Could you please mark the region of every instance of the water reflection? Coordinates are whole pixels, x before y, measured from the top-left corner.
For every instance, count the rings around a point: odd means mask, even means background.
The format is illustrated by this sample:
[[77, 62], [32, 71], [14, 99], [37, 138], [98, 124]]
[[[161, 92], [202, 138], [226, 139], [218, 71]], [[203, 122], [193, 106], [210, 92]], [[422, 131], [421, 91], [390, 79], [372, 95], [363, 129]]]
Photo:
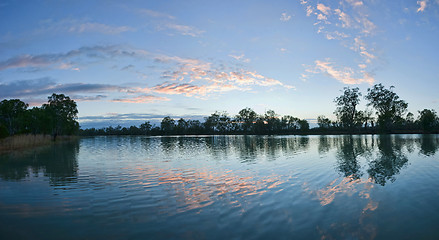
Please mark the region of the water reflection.
[[[332, 148], [336, 148], [336, 155], [337, 161], [336, 168], [344, 177], [348, 177], [352, 180], [360, 179], [367, 171], [368, 176], [373, 182], [384, 186], [386, 183], [395, 181], [397, 176], [404, 167], [408, 165], [409, 161], [407, 155], [418, 149], [420, 155], [429, 156], [435, 155], [439, 148], [439, 140], [438, 135], [424, 135], [420, 136], [400, 135], [382, 135], [380, 136], [343, 136], [331, 138], [323, 136], [319, 138], [319, 144], [318, 149], [321, 154], [327, 152]], [[367, 159], [367, 166], [361, 166], [360, 162]]]
[[53, 185], [64, 185], [67, 183], [76, 182], [78, 166], [77, 157], [79, 150], [79, 145], [78, 141], [75, 141], [67, 143], [59, 144], [52, 146], [29, 151], [4, 155], [0, 155], [0, 178], [4, 180], [22, 180], [28, 177], [33, 176], [38, 177], [40, 173], [49, 178], [50, 183]]

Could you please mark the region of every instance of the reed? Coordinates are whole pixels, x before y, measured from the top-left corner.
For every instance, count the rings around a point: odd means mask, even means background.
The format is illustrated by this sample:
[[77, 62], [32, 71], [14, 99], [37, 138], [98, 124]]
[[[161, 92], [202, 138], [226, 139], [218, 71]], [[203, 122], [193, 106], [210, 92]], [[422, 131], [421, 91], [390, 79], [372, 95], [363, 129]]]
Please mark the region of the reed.
[[30, 134], [28, 135], [16, 135], [5, 138], [0, 140], [0, 153], [10, 152], [15, 151], [28, 149], [43, 146], [54, 144], [54, 143], [76, 139], [78, 136], [58, 136], [54, 142], [52, 136], [48, 135], [37, 134], [37, 135]]

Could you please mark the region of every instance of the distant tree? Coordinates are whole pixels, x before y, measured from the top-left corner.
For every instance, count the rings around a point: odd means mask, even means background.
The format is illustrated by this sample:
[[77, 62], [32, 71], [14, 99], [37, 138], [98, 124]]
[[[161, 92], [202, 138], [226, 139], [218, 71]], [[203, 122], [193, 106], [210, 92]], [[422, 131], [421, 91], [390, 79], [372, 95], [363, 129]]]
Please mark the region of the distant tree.
[[274, 110], [267, 110], [265, 113], [263, 120], [265, 125], [266, 125], [265, 127], [267, 131], [266, 132], [270, 134], [271, 134], [278, 131], [280, 129], [281, 123], [278, 113], [277, 115]]
[[173, 133], [175, 126], [175, 120], [168, 116], [164, 118], [163, 119], [161, 122], [161, 129], [164, 134], [168, 135]]
[[242, 130], [246, 132], [250, 132], [252, 130], [252, 126], [255, 121], [256, 123], [258, 116], [256, 112], [250, 108], [245, 108], [241, 110], [240, 110], [237, 116], [236, 115], [236, 120], [240, 123], [241, 127], [241, 131]]
[[76, 102], [63, 94], [55, 94], [55, 93], [48, 97], [48, 103], [43, 105], [42, 108], [49, 117], [50, 115], [50, 123], [52, 131], [52, 135], [56, 140], [56, 136], [65, 134], [70, 135], [76, 133], [79, 129], [79, 123], [76, 121], [78, 112]]
[[424, 131], [429, 132], [438, 127], [439, 123], [439, 119], [437, 114], [435, 110], [431, 109], [432, 110], [426, 109], [419, 111], [419, 113], [418, 122], [420, 126]]
[[282, 129], [289, 131], [294, 131], [300, 128], [298, 121], [301, 119], [288, 115], [286, 115], [282, 117], [281, 120]]
[[326, 129], [331, 127], [331, 121], [330, 119], [325, 117], [324, 115], [321, 115], [317, 117], [317, 123], [319, 127], [320, 128], [322, 128]]
[[403, 115], [407, 110], [408, 105], [405, 101], [401, 100], [397, 94], [393, 92], [393, 85], [388, 90], [381, 84], [375, 84], [373, 87], [368, 89], [368, 94], [364, 97], [369, 101], [368, 106], [372, 106], [375, 108], [378, 119], [378, 124], [382, 130], [388, 130], [395, 124], [399, 123], [403, 119]]
[[298, 120], [298, 125], [299, 123], [300, 130], [305, 131], [305, 130], [309, 130], [309, 124], [307, 120], [303, 119], [302, 120]]
[[139, 128], [140, 128], [141, 133], [144, 135], [148, 135], [152, 132], [151, 131], [152, 126], [149, 121], [145, 121], [147, 122], [142, 123]]
[[177, 122], [177, 124], [175, 128], [177, 134], [185, 134], [188, 127], [188, 125], [187, 121], [182, 118], [180, 118]]
[[9, 100], [4, 100], [0, 102], [0, 124], [5, 126], [7, 128], [9, 135], [13, 135], [22, 130], [24, 123], [24, 119], [28, 104], [25, 103], [18, 99], [13, 99]]
[[342, 95], [333, 99], [336, 104], [336, 108], [335, 113], [339, 122], [340, 122], [343, 127], [347, 128], [351, 128], [355, 126], [355, 119], [358, 112], [356, 108], [360, 101], [361, 92], [359, 92], [359, 88], [353, 88], [345, 87]]

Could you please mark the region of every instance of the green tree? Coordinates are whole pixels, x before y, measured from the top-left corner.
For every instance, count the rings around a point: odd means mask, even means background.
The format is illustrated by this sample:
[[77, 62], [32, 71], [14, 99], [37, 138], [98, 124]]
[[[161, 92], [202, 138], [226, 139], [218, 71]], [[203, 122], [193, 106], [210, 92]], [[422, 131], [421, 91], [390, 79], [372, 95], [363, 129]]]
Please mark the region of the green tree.
[[149, 121], [147, 121], [143, 123], [140, 126], [140, 130], [142, 134], [147, 135], [151, 133], [151, 130], [152, 126]]
[[264, 123], [267, 130], [267, 133], [271, 134], [278, 131], [279, 130], [281, 125], [281, 121], [279, 119], [279, 115], [274, 112], [276, 111], [272, 110], [268, 110], [265, 112], [264, 119]]
[[175, 120], [168, 116], [164, 118], [163, 118], [161, 122], [161, 129], [163, 133], [168, 135], [173, 133], [175, 126]]
[[393, 92], [393, 85], [388, 90], [381, 84], [375, 84], [372, 88], [368, 88], [368, 94], [364, 97], [370, 102], [366, 105], [375, 107], [378, 118], [378, 124], [382, 130], [389, 130], [396, 124], [403, 120], [403, 115], [407, 110], [408, 105], [405, 101], [400, 99], [400, 98], [397, 94]]
[[300, 128], [300, 130], [305, 131], [305, 130], [309, 130], [309, 124], [307, 120], [303, 119], [299, 120], [298, 119], [298, 124]]
[[242, 130], [246, 132], [251, 132], [252, 130], [253, 123], [255, 123], [258, 117], [257, 113], [253, 110], [250, 108], [245, 108], [241, 110], [240, 110], [237, 116], [236, 117], [237, 122], [239, 122], [241, 127], [239, 128]]
[[294, 131], [298, 129], [299, 129], [300, 125], [299, 127], [298, 121], [301, 119], [288, 115], [286, 115], [281, 118], [281, 122], [282, 128], [288, 131]]
[[71, 135], [75, 133], [79, 130], [79, 123], [76, 121], [78, 112], [76, 102], [63, 94], [57, 94], [53, 93], [52, 95], [48, 97], [48, 104], [43, 104], [42, 108], [49, 117], [50, 115], [50, 124], [52, 132], [52, 135], [55, 140], [58, 135]]
[[317, 123], [319, 127], [320, 128], [327, 129], [331, 127], [331, 121], [330, 119], [325, 117], [324, 115], [321, 115], [317, 117]]
[[358, 112], [356, 108], [360, 101], [361, 92], [359, 92], [359, 88], [353, 88], [345, 87], [342, 95], [333, 99], [337, 106], [334, 113], [335, 113], [339, 122], [341, 123], [342, 127], [349, 128], [354, 127], [355, 123], [355, 119]]
[[431, 109], [432, 110], [426, 109], [419, 111], [419, 115], [420, 114], [417, 121], [422, 129], [427, 132], [431, 132], [433, 130], [438, 127], [439, 121], [438, 115], [437, 114], [435, 110]]
[[23, 129], [24, 125], [24, 119], [28, 104], [25, 103], [18, 99], [13, 99], [9, 100], [4, 100], [0, 102], [0, 125], [4, 125], [7, 129], [9, 133], [9, 135], [13, 135], [17, 133]]

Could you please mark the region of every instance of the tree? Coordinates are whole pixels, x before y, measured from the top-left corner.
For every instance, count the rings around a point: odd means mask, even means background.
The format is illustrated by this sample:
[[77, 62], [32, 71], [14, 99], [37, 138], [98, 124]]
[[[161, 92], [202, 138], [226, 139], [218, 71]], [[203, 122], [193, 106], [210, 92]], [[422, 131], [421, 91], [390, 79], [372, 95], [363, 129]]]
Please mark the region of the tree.
[[79, 129], [79, 123], [76, 121], [78, 112], [76, 102], [63, 94], [57, 94], [53, 93], [52, 95], [48, 97], [48, 103], [43, 105], [42, 108], [48, 116], [50, 116], [50, 124], [52, 131], [52, 135], [55, 140], [58, 135], [64, 135], [62, 134], [70, 135], [76, 133]]
[[419, 111], [419, 115], [420, 114], [417, 121], [422, 129], [427, 132], [430, 132], [437, 127], [438, 127], [439, 121], [438, 115], [437, 114], [435, 110], [423, 109], [425, 110]]
[[309, 130], [309, 124], [307, 120], [303, 119], [302, 120], [298, 120], [298, 125], [299, 123], [300, 130], [304, 131], [305, 130]]
[[384, 88], [383, 84], [375, 84], [372, 88], [368, 88], [368, 94], [364, 97], [370, 102], [366, 105], [375, 107], [378, 118], [378, 124], [382, 130], [390, 130], [391, 127], [402, 120], [403, 120], [403, 115], [407, 110], [408, 105], [405, 101], [401, 100], [397, 94], [393, 92], [393, 85], [388, 89]]
[[168, 116], [164, 118], [163, 118], [161, 122], [161, 130], [162, 130], [164, 134], [172, 134], [175, 127], [175, 120]]
[[152, 126], [149, 121], [147, 121], [145, 122], [140, 125], [140, 130], [142, 134], [146, 135], [150, 134]]
[[281, 122], [282, 128], [289, 131], [296, 130], [300, 127], [298, 123], [298, 121], [301, 119], [288, 115], [286, 115], [281, 118]]
[[10, 100], [4, 100], [0, 102], [0, 125], [4, 125], [7, 129], [9, 133], [9, 135], [13, 135], [23, 129], [23, 125], [25, 115], [28, 105], [20, 100], [18, 99], [12, 99]]
[[359, 88], [353, 88], [345, 87], [342, 95], [333, 99], [337, 106], [335, 112], [337, 118], [343, 127], [350, 128], [354, 127], [355, 123], [355, 119], [358, 112], [356, 108], [360, 101], [361, 92], [359, 92]]
[[276, 111], [272, 110], [268, 110], [265, 112], [264, 119], [264, 123], [269, 134], [270, 134], [279, 130], [280, 126], [280, 124], [279, 115], [274, 112]]
[[331, 127], [331, 120], [327, 118], [323, 115], [321, 115], [317, 117], [317, 123], [320, 129], [321, 128], [326, 129]]
[[246, 132], [250, 132], [252, 130], [252, 126], [255, 121], [257, 120], [258, 116], [256, 112], [250, 108], [247, 108], [240, 110], [237, 116], [236, 115], [236, 120], [240, 123], [241, 127], [241, 131], [242, 130]]

